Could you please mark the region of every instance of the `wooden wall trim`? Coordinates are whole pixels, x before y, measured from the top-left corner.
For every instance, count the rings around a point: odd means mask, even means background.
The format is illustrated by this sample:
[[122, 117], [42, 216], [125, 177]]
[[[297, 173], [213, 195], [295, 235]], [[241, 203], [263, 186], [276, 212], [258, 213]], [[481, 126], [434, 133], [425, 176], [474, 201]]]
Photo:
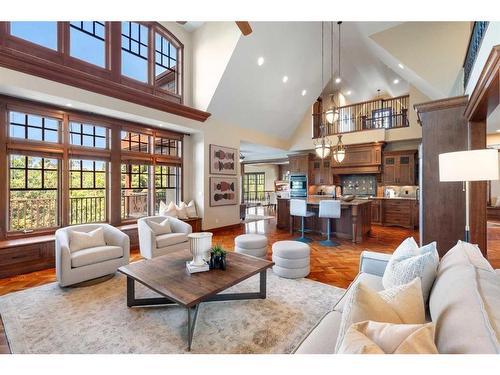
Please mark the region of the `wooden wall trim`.
[[485, 64], [475, 87], [472, 93], [468, 104], [465, 110], [465, 117], [472, 121], [479, 121], [486, 118], [489, 114], [499, 103], [500, 90], [499, 89], [500, 62], [500, 45], [493, 47]]
[[[7, 216], [8, 212], [7, 208], [8, 202], [8, 179], [3, 176], [0, 176], [0, 240], [6, 239], [7, 227]], [[4, 103], [0, 103], [0, 171], [8, 170], [7, 147], [6, 142], [7, 136], [6, 115], [6, 107]]]
[[438, 100], [420, 103], [414, 105], [414, 109], [418, 112], [428, 112], [440, 110], [457, 107], [459, 106], [466, 105], [468, 101], [468, 96], [457, 96], [455, 97], [447, 98]]

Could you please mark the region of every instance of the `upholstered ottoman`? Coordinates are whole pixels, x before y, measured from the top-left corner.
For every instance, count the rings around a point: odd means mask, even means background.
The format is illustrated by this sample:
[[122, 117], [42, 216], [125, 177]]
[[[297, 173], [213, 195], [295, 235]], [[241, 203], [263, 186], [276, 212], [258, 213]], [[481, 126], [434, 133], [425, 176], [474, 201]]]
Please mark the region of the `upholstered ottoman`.
[[304, 277], [308, 275], [310, 271], [310, 248], [308, 244], [297, 241], [278, 241], [272, 245], [272, 259], [275, 264], [273, 267], [273, 272], [281, 277], [294, 279]]
[[256, 257], [265, 258], [267, 251], [267, 245], [268, 241], [266, 236], [258, 234], [245, 234], [235, 237], [235, 252], [250, 255]]

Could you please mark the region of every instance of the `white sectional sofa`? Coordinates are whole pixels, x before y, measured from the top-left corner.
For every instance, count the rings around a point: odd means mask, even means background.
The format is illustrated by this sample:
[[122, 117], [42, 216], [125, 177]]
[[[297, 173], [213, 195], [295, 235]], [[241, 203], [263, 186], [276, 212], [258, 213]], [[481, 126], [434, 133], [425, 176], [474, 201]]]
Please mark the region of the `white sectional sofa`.
[[[434, 322], [436, 330], [435, 342], [439, 352], [443, 354], [500, 354], [500, 270], [495, 271], [483, 257], [472, 257], [459, 248], [449, 252], [441, 259], [437, 277], [432, 288], [429, 301], [428, 319]], [[295, 354], [334, 354], [346, 295], [329, 311], [294, 350]], [[375, 290], [383, 290], [382, 277], [391, 255], [366, 251], [361, 254], [359, 274], [350, 286], [362, 281]]]

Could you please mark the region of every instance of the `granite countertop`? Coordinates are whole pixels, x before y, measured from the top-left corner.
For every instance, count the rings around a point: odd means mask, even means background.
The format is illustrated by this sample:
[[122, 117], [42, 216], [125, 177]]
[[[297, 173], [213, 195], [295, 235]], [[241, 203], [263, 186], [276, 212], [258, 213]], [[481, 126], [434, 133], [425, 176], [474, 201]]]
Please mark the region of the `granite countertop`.
[[[354, 199], [353, 201], [349, 202], [342, 201], [341, 205], [345, 207], [348, 206], [357, 206], [369, 203], [372, 201], [369, 199]], [[321, 198], [316, 196], [317, 197], [308, 197], [307, 200], [307, 204], [312, 205], [319, 205], [320, 200], [332, 200], [333, 198], [328, 196], [322, 197]], [[277, 198], [280, 199], [284, 199], [289, 200], [289, 198]]]
[[373, 197], [369, 199], [387, 200], [417, 200], [417, 198], [415, 197], [395, 197], [391, 198], [387, 197]]

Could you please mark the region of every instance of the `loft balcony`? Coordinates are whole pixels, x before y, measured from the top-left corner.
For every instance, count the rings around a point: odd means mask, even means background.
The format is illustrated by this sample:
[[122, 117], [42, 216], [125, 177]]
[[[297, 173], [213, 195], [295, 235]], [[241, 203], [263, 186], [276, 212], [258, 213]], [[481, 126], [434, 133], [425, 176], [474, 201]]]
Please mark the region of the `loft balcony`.
[[[345, 106], [339, 107], [338, 112], [338, 119], [332, 123], [327, 123], [325, 135], [334, 135], [376, 129], [390, 129], [408, 127], [409, 123], [408, 117], [409, 95], [405, 95], [388, 99], [379, 99], [357, 103]], [[313, 130], [313, 138], [320, 138], [320, 120], [322, 109], [322, 104], [319, 100], [315, 103], [312, 116]]]

